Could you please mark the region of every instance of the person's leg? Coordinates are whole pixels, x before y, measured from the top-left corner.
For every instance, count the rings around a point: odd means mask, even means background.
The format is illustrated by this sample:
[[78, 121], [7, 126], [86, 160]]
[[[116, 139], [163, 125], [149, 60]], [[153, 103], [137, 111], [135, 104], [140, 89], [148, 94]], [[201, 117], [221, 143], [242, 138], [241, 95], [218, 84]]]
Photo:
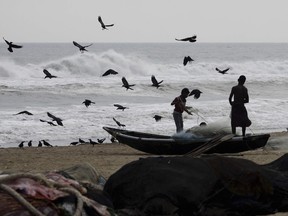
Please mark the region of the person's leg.
[[182, 114], [177, 112], [173, 112], [173, 117], [175, 122], [176, 128], [176, 132], [178, 133], [182, 131], [183, 129], [183, 123]]
[[232, 134], [236, 134], [236, 127], [231, 123]]
[[242, 136], [245, 136], [246, 134], [246, 127], [242, 127]]

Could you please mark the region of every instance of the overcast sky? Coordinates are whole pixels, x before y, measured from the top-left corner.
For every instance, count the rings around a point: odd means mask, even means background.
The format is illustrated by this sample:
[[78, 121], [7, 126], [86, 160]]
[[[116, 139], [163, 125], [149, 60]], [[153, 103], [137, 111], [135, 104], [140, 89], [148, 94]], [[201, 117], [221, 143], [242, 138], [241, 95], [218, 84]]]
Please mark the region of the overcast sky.
[[[196, 34], [199, 42], [288, 42], [288, 0], [0, 0], [0, 36], [10, 41], [17, 42], [70, 42], [74, 40], [81, 42], [175, 42], [175, 38], [183, 38]], [[109, 30], [103, 30], [97, 20], [99, 14], [106, 24], [116, 24]]]

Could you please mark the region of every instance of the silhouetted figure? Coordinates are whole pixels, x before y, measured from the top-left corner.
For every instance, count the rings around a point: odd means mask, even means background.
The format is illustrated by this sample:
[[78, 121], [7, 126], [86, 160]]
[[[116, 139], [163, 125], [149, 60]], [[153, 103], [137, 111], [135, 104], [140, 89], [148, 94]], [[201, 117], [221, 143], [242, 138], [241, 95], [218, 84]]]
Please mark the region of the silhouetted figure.
[[227, 68], [223, 70], [218, 69], [220, 68], [215, 68], [215, 70], [222, 74], [226, 74], [228, 71], [229, 70], [231, 69], [229, 68]]
[[185, 41], [192, 42], [196, 42], [196, 40], [197, 36], [195, 34], [194, 36], [181, 39], [176, 39], [174, 40], [181, 41]]
[[72, 142], [68, 145], [73, 145], [74, 146], [78, 144], [78, 142], [76, 141], [74, 142]]
[[125, 87], [127, 91], [129, 89], [134, 90], [130, 87], [135, 86], [135, 84], [130, 84], [132, 85], [129, 84], [125, 77], [122, 77], [122, 83], [123, 83], [122, 87]]
[[194, 99], [198, 99], [200, 96], [202, 92], [198, 89], [194, 89], [190, 92], [189, 96], [190, 96], [194, 95]]
[[80, 138], [79, 139], [79, 143], [84, 144], [87, 142], [85, 141]]
[[20, 45], [13, 44], [13, 42], [11, 42], [7, 41], [3, 36], [4, 41], [7, 43], [9, 47], [7, 48], [9, 52], [13, 52], [13, 49], [11, 48], [22, 48], [22, 46]]
[[111, 140], [111, 144], [112, 143], [116, 142], [116, 138], [115, 137], [111, 137], [110, 142]]
[[52, 75], [48, 70], [44, 69], [43, 72], [45, 75], [44, 79], [49, 78], [49, 79], [53, 78], [57, 78], [57, 76]]
[[164, 81], [162, 79], [159, 83], [157, 80], [154, 75], [151, 76], [152, 86], [159, 88], [161, 83]]
[[92, 146], [95, 147], [93, 146], [98, 144], [98, 143], [90, 139], [89, 140], [90, 144], [94, 145]]
[[91, 104], [95, 104], [95, 102], [90, 101], [92, 100], [86, 99], [81, 103], [83, 104], [88, 108]]
[[56, 121], [58, 125], [63, 126], [62, 120], [63, 121], [61, 118], [55, 116], [48, 112], [47, 113], [48, 117], [52, 118], [52, 121]]
[[26, 141], [22, 141], [18, 146], [19, 148], [23, 148], [24, 146], [24, 142]]
[[101, 16], [98, 16], [98, 20], [101, 25], [103, 31], [104, 29], [109, 30], [105, 27], [110, 27], [114, 26], [114, 24], [110, 24], [108, 25], [104, 24], [104, 22], [102, 20]]
[[38, 143], [38, 147], [42, 147], [42, 142], [40, 140]]
[[[248, 115], [246, 108], [244, 104], [249, 103], [249, 99], [248, 90], [244, 85], [246, 78], [243, 74], [238, 79], [238, 85], [232, 87], [231, 92], [229, 98], [229, 102], [232, 107], [231, 112], [231, 123], [232, 133], [236, 135], [236, 127], [242, 127], [242, 135], [245, 136], [246, 131], [246, 127], [249, 127], [251, 124], [250, 118], [249, 120]], [[233, 97], [233, 102], [232, 100]]]
[[115, 107], [117, 107], [117, 110], [120, 110], [125, 111], [123, 110], [128, 109], [128, 107], [123, 106], [119, 104], [114, 104]]
[[105, 138], [101, 138], [103, 139], [97, 139], [98, 143], [101, 144], [107, 139]]
[[189, 56], [185, 56], [183, 60], [183, 65], [186, 66], [188, 62], [190, 62], [195, 61]]
[[57, 126], [57, 125], [50, 121], [45, 121], [47, 120], [40, 119], [41, 122], [45, 122], [49, 124], [51, 126]]
[[157, 123], [159, 121], [162, 119], [162, 116], [158, 115], [154, 115], [154, 117], [153, 117]]
[[174, 105], [173, 117], [175, 122], [176, 128], [176, 132], [178, 133], [182, 131], [183, 131], [183, 119], [182, 114], [184, 111], [188, 113], [189, 115], [193, 115], [192, 114], [186, 107], [186, 98], [187, 98], [189, 94], [189, 90], [187, 88], [183, 88], [181, 92], [181, 95], [175, 98], [171, 103], [171, 105]]
[[116, 70], [110, 69], [106, 71], [102, 76], [115, 75], [119, 73], [115, 71]]
[[126, 127], [124, 126], [126, 125], [122, 124], [113, 117], [113, 119], [119, 127]]
[[44, 146], [51, 147], [53, 147], [51, 144], [44, 140], [42, 140]]
[[18, 113], [14, 114], [15, 115], [23, 114], [30, 115], [34, 115], [30, 112], [25, 110], [26, 111], [22, 111]]
[[27, 147], [32, 147], [32, 140], [30, 140], [27, 145], [29, 146]]
[[78, 47], [81, 52], [83, 53], [85, 51], [89, 51], [87, 50], [86, 49], [86, 48], [92, 45], [93, 44], [91, 44], [84, 46], [81, 45], [74, 41], [73, 40], [73, 44], [77, 47]]

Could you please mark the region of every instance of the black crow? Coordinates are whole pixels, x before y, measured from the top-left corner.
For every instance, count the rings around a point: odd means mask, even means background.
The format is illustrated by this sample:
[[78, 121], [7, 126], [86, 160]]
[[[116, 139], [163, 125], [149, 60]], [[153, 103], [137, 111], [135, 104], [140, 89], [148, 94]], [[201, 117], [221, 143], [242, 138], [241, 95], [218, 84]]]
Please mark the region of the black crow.
[[106, 138], [101, 138], [103, 139], [97, 139], [98, 143], [101, 144], [105, 141]]
[[122, 124], [113, 117], [113, 119], [119, 127], [126, 127], [124, 126], [126, 125]]
[[119, 73], [115, 71], [116, 70], [110, 69], [106, 71], [102, 76], [115, 75]]
[[127, 107], [125, 107], [119, 104], [114, 104], [115, 107], [117, 107], [117, 110], [121, 110], [124, 111], [126, 109], [130, 109]]
[[111, 27], [115, 25], [113, 24], [105, 25], [102, 20], [101, 16], [98, 16], [98, 20], [100, 23], [103, 31], [104, 29], [109, 30], [105, 27]]
[[76, 140], [75, 142], [72, 142], [69, 144], [74, 146], [78, 144], [78, 142]]
[[157, 122], [161, 120], [162, 118], [162, 116], [158, 115], [154, 115], [154, 117], [153, 117], [156, 121]]
[[134, 90], [130, 87], [135, 86], [135, 84], [130, 84], [132, 85], [129, 84], [125, 77], [122, 77], [122, 83], [123, 83], [122, 87], [125, 87], [127, 91], [129, 89]]
[[92, 144], [94, 148], [94, 145], [98, 144], [100, 144], [90, 139], [89, 140], [90, 144]]
[[195, 34], [194, 36], [181, 39], [176, 39], [174, 40], [181, 41], [185, 41], [192, 42], [196, 42], [196, 40], [197, 36]]
[[116, 142], [116, 138], [115, 137], [111, 137], [110, 142], [111, 140], [111, 144], [112, 143]]
[[34, 115], [30, 112], [25, 110], [26, 111], [22, 111], [18, 113], [17, 113], [13, 115], [25, 114], [30, 115]]
[[86, 99], [81, 103], [83, 104], [84, 103], [86, 107], [90, 106], [91, 104], [95, 104], [95, 102], [90, 101], [92, 100]]
[[47, 78], [51, 78], [49, 79], [53, 78], [57, 78], [57, 76], [52, 75], [48, 70], [44, 69], [43, 72], [46, 76], [45, 75], [44, 79]]
[[38, 147], [42, 147], [42, 144], [40, 140], [38, 143]]
[[57, 125], [50, 121], [45, 121], [47, 120], [40, 119], [41, 122], [45, 122], [52, 126], [57, 126]]
[[44, 145], [48, 147], [53, 147], [51, 144], [44, 140], [42, 140], [43, 144]]
[[18, 146], [19, 148], [23, 148], [24, 146], [24, 142], [26, 141], [22, 141]]
[[160, 85], [163, 81], [162, 79], [159, 83], [157, 80], [154, 75], [151, 76], [152, 86], [154, 86], [158, 88], [160, 87]]
[[227, 68], [223, 70], [221, 70], [217, 68], [215, 68], [215, 70], [222, 74], [226, 74], [229, 69], [230, 71], [230, 68]]
[[93, 44], [91, 44], [84, 46], [81, 45], [74, 41], [73, 40], [73, 44], [77, 47], [78, 47], [81, 52], [84, 53], [82, 52], [87, 51], [86, 48], [87, 47], [91, 46]]
[[87, 142], [85, 141], [80, 138], [79, 139], [79, 143], [83, 144]]
[[197, 89], [193, 89], [188, 96], [190, 96], [194, 95], [194, 99], [198, 99], [199, 98], [201, 93], [203, 93], [201, 91]]
[[186, 66], [188, 62], [190, 62], [195, 61], [189, 56], [185, 56], [183, 60], [183, 65]]
[[63, 121], [61, 118], [55, 116], [48, 112], [47, 111], [47, 115], [51, 118], [52, 118], [52, 121], [56, 121], [58, 125], [63, 126], [62, 120]]
[[13, 49], [11, 48], [22, 48], [22, 46], [20, 45], [13, 44], [13, 42], [10, 42], [6, 40], [5, 39], [3, 36], [4, 41], [7, 43], [9, 47], [7, 49], [10, 51], [8, 52], [13, 52]]
[[32, 141], [31, 139], [28, 143], [28, 147], [32, 147]]

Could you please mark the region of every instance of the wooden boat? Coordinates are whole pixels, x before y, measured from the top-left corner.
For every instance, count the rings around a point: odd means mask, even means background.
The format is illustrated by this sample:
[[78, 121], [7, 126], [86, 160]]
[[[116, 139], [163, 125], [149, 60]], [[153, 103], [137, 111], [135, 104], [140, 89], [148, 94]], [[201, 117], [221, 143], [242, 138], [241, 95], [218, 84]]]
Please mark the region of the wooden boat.
[[[103, 127], [104, 131], [105, 130], [114, 137], [120, 142], [140, 151], [147, 153], [159, 155], [179, 155], [186, 154], [200, 148], [206, 143], [211, 141], [214, 138], [199, 138], [183, 139], [179, 138], [175, 139], [171, 136], [153, 134], [134, 131], [114, 128], [108, 127]], [[206, 153], [236, 153], [244, 151], [252, 150], [263, 147], [265, 146], [271, 134], [259, 134], [257, 135], [251, 135], [243, 137], [241, 136], [235, 136], [228, 140], [224, 141], [205, 152]]]

